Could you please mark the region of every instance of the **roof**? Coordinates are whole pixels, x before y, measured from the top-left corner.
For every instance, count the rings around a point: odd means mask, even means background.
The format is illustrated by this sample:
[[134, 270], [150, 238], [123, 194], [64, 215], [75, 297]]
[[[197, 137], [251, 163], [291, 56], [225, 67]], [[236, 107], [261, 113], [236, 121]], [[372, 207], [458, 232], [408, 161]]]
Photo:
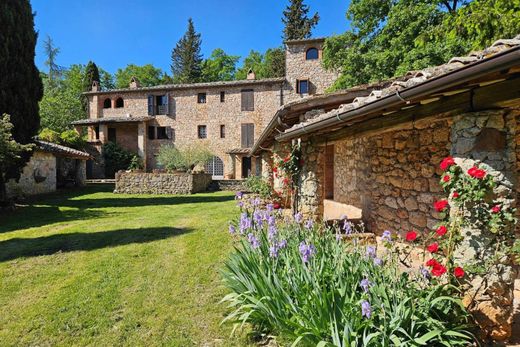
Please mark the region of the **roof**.
[[326, 37], [318, 37], [314, 38], [298, 39], [293, 40], [289, 40], [285, 41], [285, 44], [289, 45], [296, 44], [308, 43], [323, 42], [326, 40]]
[[145, 122], [154, 118], [150, 116], [134, 116], [128, 115], [126, 116], [108, 117], [100, 118], [84, 119], [75, 121], [70, 124], [75, 125], [93, 125], [97, 124], [116, 123], [122, 123]]
[[304, 134], [337, 130], [348, 125], [361, 122], [368, 116], [372, 117], [376, 116], [383, 117], [391, 113], [418, 105], [423, 101], [437, 101], [442, 95], [451, 95], [471, 88], [470, 82], [477, 81], [479, 86], [499, 81], [505, 77], [501, 74], [505, 71], [517, 71], [520, 64], [520, 34], [513, 39], [497, 41], [490, 47], [481, 51], [473, 52], [468, 56], [452, 58], [448, 63], [439, 66], [431, 67], [418, 71], [410, 71], [404, 76], [394, 81], [388, 86], [379, 90], [374, 90], [367, 96], [356, 98], [351, 102], [343, 104], [337, 109], [318, 115], [313, 118], [292, 126], [276, 137], [277, 141], [286, 141]]
[[287, 103], [279, 108], [267, 126], [263, 131], [251, 150], [251, 154], [255, 154], [272, 143], [278, 131], [287, 129], [295, 124], [299, 123], [301, 115], [307, 112], [318, 109], [329, 111], [338, 107], [345, 103], [350, 102], [357, 97], [369, 95], [372, 90], [378, 88], [390, 85], [393, 80], [362, 85], [347, 89], [325, 94], [321, 94], [308, 97]]
[[91, 158], [91, 157], [88, 153], [75, 149], [57, 144], [44, 141], [40, 140], [35, 140], [36, 145], [38, 150], [45, 152], [54, 154], [57, 156], [67, 157], [77, 159], [87, 160]]
[[210, 88], [242, 86], [284, 83], [286, 80], [284, 76], [279, 78], [271, 78], [255, 80], [220, 81], [216, 82], [208, 82], [184, 84], [174, 84], [160, 85], [147, 87], [129, 88], [113, 89], [101, 91], [89, 91], [82, 94], [89, 95], [104, 94], [128, 92], [143, 91], [173, 90]]

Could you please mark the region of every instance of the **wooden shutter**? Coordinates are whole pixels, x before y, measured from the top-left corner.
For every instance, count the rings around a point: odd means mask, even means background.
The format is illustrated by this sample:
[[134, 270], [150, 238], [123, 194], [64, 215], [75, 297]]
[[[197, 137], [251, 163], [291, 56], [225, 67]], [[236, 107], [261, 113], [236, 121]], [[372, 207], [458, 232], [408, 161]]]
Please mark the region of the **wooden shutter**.
[[248, 124], [247, 135], [248, 140], [247, 145], [248, 149], [249, 148], [253, 147], [254, 143], [254, 124]]
[[247, 134], [248, 124], [241, 124], [241, 147], [243, 148], [247, 148]]
[[241, 110], [244, 111], [254, 111], [254, 92], [251, 88], [247, 90], [242, 90], [241, 93]]
[[154, 96], [152, 95], [148, 95], [148, 115], [152, 115], [151, 116], [155, 115], [154, 112], [155, 109], [154, 104]]
[[169, 111], [169, 94], [167, 93], [163, 96], [164, 100], [163, 98], [163, 103], [165, 103], [165, 115], [169, 115], [170, 114]]

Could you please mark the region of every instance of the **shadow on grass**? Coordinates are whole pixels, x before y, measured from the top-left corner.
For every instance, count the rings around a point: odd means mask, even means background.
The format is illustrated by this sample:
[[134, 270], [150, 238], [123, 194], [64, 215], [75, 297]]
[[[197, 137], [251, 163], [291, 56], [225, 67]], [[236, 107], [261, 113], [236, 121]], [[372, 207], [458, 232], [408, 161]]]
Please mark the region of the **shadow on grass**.
[[[28, 205], [13, 212], [0, 214], [0, 234], [16, 230], [42, 226], [62, 222], [99, 218], [109, 215], [118, 214], [117, 210], [109, 211], [101, 211], [96, 209], [127, 207], [133, 207], [188, 204], [195, 203], [213, 203], [229, 201], [234, 199], [233, 195], [223, 195], [206, 194], [202, 195], [156, 196], [147, 196], [120, 194], [104, 195], [98, 198], [89, 195], [100, 193], [112, 193], [114, 185], [98, 185], [61, 191], [43, 196], [30, 198], [24, 203]], [[60, 207], [73, 208], [68, 210], [60, 210]]]
[[81, 233], [59, 234], [42, 237], [32, 238], [14, 238], [0, 242], [0, 262], [11, 260], [23, 257], [29, 257], [54, 254], [60, 252], [86, 251], [103, 248], [139, 243], [145, 243], [169, 238], [187, 233], [192, 229], [180, 228], [162, 227], [160, 228], [125, 229], [91, 233]]

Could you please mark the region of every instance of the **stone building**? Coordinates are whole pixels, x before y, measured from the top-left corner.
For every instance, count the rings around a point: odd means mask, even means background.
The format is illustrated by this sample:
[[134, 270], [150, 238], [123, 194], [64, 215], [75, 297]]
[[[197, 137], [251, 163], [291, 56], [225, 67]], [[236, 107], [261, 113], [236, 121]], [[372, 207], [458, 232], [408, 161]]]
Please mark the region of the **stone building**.
[[[515, 207], [520, 193], [518, 182], [520, 169], [520, 35], [511, 40], [499, 40], [487, 49], [462, 57], [455, 57], [446, 64], [412, 72], [374, 88], [358, 87], [342, 92], [346, 102], [329, 111], [322, 104], [323, 98], [308, 98], [292, 113], [278, 113], [253, 147], [252, 154], [263, 157], [265, 176], [273, 180], [276, 188], [276, 178], [272, 176], [273, 159], [285, 156], [291, 147], [300, 144], [302, 159], [301, 169], [294, 206], [301, 212], [319, 218], [343, 214], [349, 217], [358, 210], [369, 231], [379, 234], [386, 230], [402, 233], [412, 230], [427, 232], [435, 229], [441, 217], [433, 208], [433, 202], [445, 197], [439, 184], [441, 171], [438, 165], [444, 157], [451, 156], [466, 170], [478, 163], [497, 181], [493, 193], [504, 208]], [[475, 305], [472, 309], [483, 332], [492, 338], [502, 340], [511, 334], [513, 287], [514, 272], [508, 259], [490, 269], [485, 284], [479, 276], [473, 277], [469, 293], [474, 294]], [[466, 233], [462, 245], [483, 262], [495, 236], [486, 229]], [[345, 97], [350, 93], [358, 93], [369, 92], [351, 99]], [[509, 226], [507, 232], [514, 234], [514, 226]], [[462, 255], [460, 261], [464, 262], [468, 258]], [[479, 288], [477, 293], [471, 292], [475, 288]]]
[[10, 180], [6, 183], [6, 188], [7, 196], [11, 198], [41, 194], [47, 193], [55, 191], [60, 187], [73, 185], [80, 186], [84, 185], [86, 177], [86, 161], [90, 159], [90, 155], [82, 151], [52, 143], [36, 140], [35, 143], [36, 147], [28, 163], [26, 164], [18, 181]]
[[[285, 77], [257, 80], [253, 71], [249, 73], [246, 80], [221, 82], [169, 85], [142, 87], [134, 77], [128, 88], [103, 91], [95, 82], [90, 92], [85, 93], [89, 101], [89, 119], [73, 122], [79, 132], [82, 127], [87, 127], [89, 141], [93, 149], [93, 154], [99, 158], [103, 144], [112, 141], [137, 154], [142, 158], [146, 172], [159, 167], [156, 158], [159, 148], [166, 144], [173, 144], [179, 148], [199, 143], [207, 145], [214, 155], [213, 160], [206, 165], [206, 171], [216, 178], [241, 179], [253, 174], [261, 174], [261, 159], [249, 156], [250, 149], [280, 106], [293, 101], [321, 94], [333, 83], [337, 74], [322, 69], [321, 62], [324, 39], [310, 39], [286, 42], [286, 58], [287, 72]], [[94, 178], [103, 177], [103, 168], [92, 160], [88, 165], [88, 175]]]

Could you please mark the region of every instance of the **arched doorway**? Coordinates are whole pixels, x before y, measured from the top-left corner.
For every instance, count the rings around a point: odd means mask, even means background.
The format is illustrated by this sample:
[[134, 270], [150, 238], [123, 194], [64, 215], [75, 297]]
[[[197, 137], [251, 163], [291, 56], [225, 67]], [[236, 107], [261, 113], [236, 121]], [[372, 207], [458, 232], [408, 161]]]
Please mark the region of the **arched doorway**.
[[215, 156], [206, 163], [205, 168], [205, 172], [209, 174], [211, 174], [213, 179], [223, 179], [224, 177], [224, 165], [223, 161], [219, 157]]

